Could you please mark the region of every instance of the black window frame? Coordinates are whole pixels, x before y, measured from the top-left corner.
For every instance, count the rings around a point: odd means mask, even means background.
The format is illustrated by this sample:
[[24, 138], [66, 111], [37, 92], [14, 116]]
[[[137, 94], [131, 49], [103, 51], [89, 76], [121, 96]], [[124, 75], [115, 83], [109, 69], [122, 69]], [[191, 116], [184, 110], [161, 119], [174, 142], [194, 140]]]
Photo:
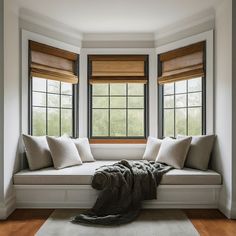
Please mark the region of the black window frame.
[[[158, 89], [157, 87], [158, 97], [158, 138], [162, 139], [165, 138], [164, 135], [164, 85], [158, 83]], [[207, 76], [203, 76], [201, 85], [202, 85], [202, 111], [202, 135], [205, 135], [206, 133], [206, 77]], [[160, 55], [157, 55], [157, 59], [158, 67], [157, 65], [158, 71], [158, 77], [161, 76], [162, 72], [162, 67], [160, 59]], [[205, 43], [204, 49], [204, 53], [203, 64], [204, 74], [206, 75], [206, 45]], [[174, 117], [174, 126], [176, 122], [175, 121], [175, 114]], [[186, 91], [186, 95], [188, 96], [188, 91]], [[175, 90], [173, 96], [175, 97]], [[186, 119], [188, 120], [188, 113]], [[172, 138], [176, 138], [176, 133], [175, 136]], [[174, 106], [174, 112], [176, 108]], [[175, 131], [175, 126], [174, 128], [174, 133]], [[188, 130], [185, 131], [188, 132]]]
[[[72, 109], [72, 138], [76, 138], [79, 137], [79, 87], [79, 83], [75, 84], [72, 84], [72, 108], [69, 109]], [[32, 131], [33, 129], [33, 120], [32, 111], [33, 105], [32, 101], [33, 93], [32, 85], [33, 83], [33, 79], [30, 72], [31, 57], [30, 48], [28, 52], [29, 52], [28, 56], [29, 60], [28, 67], [29, 74], [28, 75], [28, 124], [28, 134], [33, 135]], [[75, 63], [76, 70], [76, 74], [78, 77], [79, 73], [79, 55], [77, 55], [77, 59]], [[61, 99], [61, 89], [60, 87], [60, 94], [56, 94], [60, 96], [60, 101]], [[47, 124], [46, 127], [46, 134], [44, 135], [48, 135]], [[46, 102], [46, 114], [47, 112], [48, 106]], [[60, 136], [64, 134], [61, 133], [61, 126], [60, 129]], [[51, 94], [46, 91], [46, 95]], [[46, 123], [48, 122], [47, 119], [47, 114], [46, 117]], [[61, 114], [60, 116], [60, 125], [61, 123]], [[57, 109], [62, 109], [61, 107]], [[44, 80], [48, 80], [50, 79], [46, 79]]]
[[[88, 128], [87, 130], [89, 139], [96, 140], [140, 140], [147, 139], [147, 138], [149, 134], [149, 56], [147, 55], [146, 54], [147, 58], [145, 65], [145, 73], [147, 76], [147, 83], [144, 84], [144, 109], [143, 107], [144, 113], [144, 136], [93, 136], [92, 133], [92, 109], [93, 111], [92, 104], [92, 85], [89, 81], [92, 76], [92, 69], [91, 62], [89, 59], [89, 57], [94, 55], [87, 55], [87, 81], [88, 91], [87, 89], [88, 95]], [[128, 120], [126, 117], [126, 135], [127, 133], [128, 126], [127, 125]], [[126, 103], [126, 108], [121, 108], [125, 110], [132, 109], [127, 107]], [[127, 103], [127, 98], [128, 96], [126, 92], [126, 95], [121, 97], [126, 97], [126, 101]], [[110, 112], [110, 108], [106, 108], [109, 110]], [[126, 82], [128, 88], [128, 81], [127, 83]], [[110, 127], [109, 129], [109, 134], [110, 132]], [[110, 95], [107, 96], [110, 98]], [[140, 55], [136, 55], [134, 56], [138, 56]], [[114, 109], [116, 108], [111, 108]]]

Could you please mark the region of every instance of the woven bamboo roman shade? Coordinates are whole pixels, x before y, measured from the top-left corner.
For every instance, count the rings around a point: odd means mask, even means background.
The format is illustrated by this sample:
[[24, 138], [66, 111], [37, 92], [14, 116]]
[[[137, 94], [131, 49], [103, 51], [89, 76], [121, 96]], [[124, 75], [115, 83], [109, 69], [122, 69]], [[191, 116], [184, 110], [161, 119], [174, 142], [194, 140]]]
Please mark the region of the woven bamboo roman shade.
[[37, 77], [45, 79], [55, 80], [74, 84], [78, 83], [77, 68], [77, 62], [78, 54], [74, 53], [64, 50], [56, 48], [46, 45], [32, 41], [29, 41], [30, 57], [30, 69], [31, 77]]
[[132, 83], [147, 83], [148, 77], [147, 69], [148, 65], [148, 55], [91, 55], [88, 57], [89, 63], [89, 83], [121, 83], [125, 82]]
[[205, 75], [204, 64], [204, 58], [205, 42], [200, 42], [195, 44], [194, 44], [174, 50], [164, 53], [159, 55], [159, 74], [158, 83], [161, 84], [169, 83], [177, 81], [190, 79], [198, 77], [202, 77]]

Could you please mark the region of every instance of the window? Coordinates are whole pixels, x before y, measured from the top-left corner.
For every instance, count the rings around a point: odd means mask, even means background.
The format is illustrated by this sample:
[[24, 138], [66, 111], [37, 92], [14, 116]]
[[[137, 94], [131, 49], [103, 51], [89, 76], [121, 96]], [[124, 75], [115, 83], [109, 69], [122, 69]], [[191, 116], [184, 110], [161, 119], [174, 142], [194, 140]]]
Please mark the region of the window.
[[66, 133], [71, 136], [77, 136], [77, 126], [76, 122], [77, 118], [78, 78], [77, 74], [78, 64], [78, 55], [67, 51], [31, 41], [29, 41], [29, 54], [30, 58], [29, 69], [30, 73], [29, 84], [29, 133], [36, 136], [45, 135], [60, 136]]
[[199, 135], [204, 133], [203, 118], [204, 111], [203, 110], [203, 100], [204, 102], [202, 82], [204, 80], [201, 77], [197, 78], [186, 80], [165, 84], [163, 86], [163, 134], [164, 137], [170, 136], [171, 137], [175, 137], [179, 134], [184, 135]]
[[148, 64], [148, 56], [112, 55], [108, 56], [98, 55], [91, 55], [89, 58], [89, 73], [88, 77], [89, 89], [89, 138], [96, 140], [114, 140], [112, 139], [120, 140], [125, 139], [128, 143], [128, 139], [141, 140], [147, 138], [147, 88], [148, 76], [147, 72]]
[[145, 113], [146, 115], [145, 106], [145, 89], [146, 89], [144, 84], [126, 83], [106, 83], [102, 84], [95, 84], [91, 85], [91, 130], [91, 137], [96, 138], [94, 137], [102, 138], [100, 137], [115, 138], [136, 138], [140, 137], [144, 139], [146, 130], [145, 129]]
[[205, 41], [165, 53], [159, 55], [159, 107], [159, 137], [175, 137], [178, 135], [200, 135], [205, 134], [205, 78]]
[[31, 118], [32, 126], [31, 131], [32, 135], [46, 135], [59, 136], [65, 133], [73, 137], [74, 131], [74, 122], [73, 89], [73, 85], [69, 83], [66, 83], [58, 81], [42, 79], [43, 78], [32, 77], [32, 97]]

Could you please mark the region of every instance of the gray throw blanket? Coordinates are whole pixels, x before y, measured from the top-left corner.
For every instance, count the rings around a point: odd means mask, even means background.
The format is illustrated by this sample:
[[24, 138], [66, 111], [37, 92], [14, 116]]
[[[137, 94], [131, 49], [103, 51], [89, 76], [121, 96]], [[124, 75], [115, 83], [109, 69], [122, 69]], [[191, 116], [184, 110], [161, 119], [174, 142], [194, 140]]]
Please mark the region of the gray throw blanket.
[[74, 223], [108, 225], [119, 225], [133, 221], [137, 216], [140, 210], [142, 201], [147, 200], [156, 199], [156, 189], [159, 184], [164, 173], [165, 173], [172, 168], [163, 164], [143, 160], [141, 161], [132, 161], [122, 160], [112, 165], [104, 166], [97, 169], [92, 181], [92, 186], [94, 189], [101, 190], [95, 204], [92, 209], [73, 218], [71, 223]]

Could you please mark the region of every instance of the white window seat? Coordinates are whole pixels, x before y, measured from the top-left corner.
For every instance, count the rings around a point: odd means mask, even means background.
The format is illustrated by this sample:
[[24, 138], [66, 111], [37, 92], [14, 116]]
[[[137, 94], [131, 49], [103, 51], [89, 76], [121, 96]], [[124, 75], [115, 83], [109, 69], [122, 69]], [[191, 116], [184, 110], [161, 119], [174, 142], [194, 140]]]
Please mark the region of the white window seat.
[[[88, 208], [92, 207], [98, 195], [98, 191], [93, 189], [90, 184], [96, 169], [100, 166], [114, 163], [117, 161], [100, 161], [102, 160], [90, 163], [83, 163], [83, 165], [65, 168], [60, 170], [57, 170], [53, 168], [46, 168], [41, 170], [31, 171], [26, 169], [19, 172], [14, 175], [14, 185], [16, 197], [16, 208]], [[174, 169], [168, 172], [164, 175], [160, 185], [157, 189], [157, 200], [147, 201], [143, 204], [143, 208], [218, 208], [219, 195], [221, 188], [221, 175], [212, 170], [202, 171], [186, 168], [180, 170]]]
[[[14, 184], [17, 185], [90, 185], [91, 181], [96, 169], [101, 166], [115, 163], [117, 161], [95, 161], [97, 162], [84, 163], [82, 165], [70, 167], [59, 170], [52, 168], [46, 168], [41, 170], [31, 171], [26, 169], [19, 172], [14, 175]], [[161, 182], [162, 185], [221, 185], [221, 175], [216, 172], [212, 170], [204, 171], [197, 170], [188, 168], [185, 168], [181, 170], [175, 169], [171, 170], [164, 175]]]

